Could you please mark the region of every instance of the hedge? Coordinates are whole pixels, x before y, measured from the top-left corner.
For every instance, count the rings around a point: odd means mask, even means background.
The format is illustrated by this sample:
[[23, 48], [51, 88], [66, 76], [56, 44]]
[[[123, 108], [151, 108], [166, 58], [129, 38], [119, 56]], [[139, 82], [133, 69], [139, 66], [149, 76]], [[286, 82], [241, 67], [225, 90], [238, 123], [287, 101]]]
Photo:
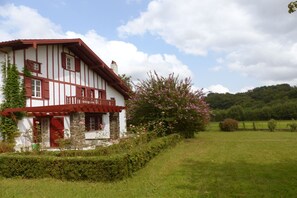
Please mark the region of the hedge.
[[122, 139], [121, 140], [118, 144], [114, 144], [110, 146], [106, 147], [107, 146], [99, 146], [94, 150], [74, 150], [52, 151], [43, 151], [29, 152], [13, 153], [13, 155], [44, 155], [48, 156], [67, 157], [73, 157], [82, 156], [86, 157], [93, 156], [107, 156], [115, 154], [123, 154], [124, 152], [128, 152], [132, 149], [141, 145], [146, 144], [153, 140], [157, 138], [157, 135], [152, 133], [145, 133], [147, 134], [143, 134], [133, 137]]
[[16, 155], [0, 154], [0, 176], [9, 178], [11, 177], [34, 178], [52, 178], [64, 180], [71, 180], [75, 181], [77, 180], [100, 181], [112, 181], [119, 180], [131, 176], [136, 171], [145, 166], [150, 160], [164, 149], [174, 145], [181, 140], [179, 135], [174, 134], [166, 137], [156, 139], [144, 145], [135, 148], [128, 153], [111, 155], [112, 156], [100, 156], [84, 157], [80, 156], [72, 157], [41, 156], [25, 155]]

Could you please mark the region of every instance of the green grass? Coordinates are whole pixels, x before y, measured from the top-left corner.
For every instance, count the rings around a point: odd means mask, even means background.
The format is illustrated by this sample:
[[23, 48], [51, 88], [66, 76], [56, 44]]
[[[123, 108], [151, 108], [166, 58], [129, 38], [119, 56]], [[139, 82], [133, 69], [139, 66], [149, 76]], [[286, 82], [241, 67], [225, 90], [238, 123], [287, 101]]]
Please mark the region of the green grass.
[[[239, 129], [253, 130], [253, 123], [255, 123], [256, 130], [268, 130], [268, 121], [240, 121], [238, 124]], [[288, 120], [278, 120], [276, 121], [277, 123], [276, 130], [283, 131], [289, 131], [290, 129], [291, 128], [287, 125], [290, 124], [294, 121]], [[209, 131], [220, 131], [219, 124], [219, 122], [210, 122], [207, 127], [206, 130]]]
[[146, 167], [139, 171], [131, 178], [119, 182], [107, 183], [69, 182], [50, 179], [31, 180], [15, 179], [8, 179], [0, 178], [0, 197], [74, 197], [170, 197], [295, 197], [297, 193], [297, 133], [285, 132], [204, 132], [198, 134], [195, 139], [187, 140], [172, 148], [165, 151], [152, 160]]

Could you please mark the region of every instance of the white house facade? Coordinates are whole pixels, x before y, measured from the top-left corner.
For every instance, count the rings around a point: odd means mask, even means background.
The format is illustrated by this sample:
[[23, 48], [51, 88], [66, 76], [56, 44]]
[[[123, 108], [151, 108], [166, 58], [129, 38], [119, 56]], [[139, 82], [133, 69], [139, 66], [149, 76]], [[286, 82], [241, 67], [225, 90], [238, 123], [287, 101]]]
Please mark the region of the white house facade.
[[[0, 42], [0, 62], [7, 63], [9, 58], [11, 63], [17, 66], [21, 79], [24, 80], [24, 84], [26, 92], [26, 107], [4, 109], [1, 113], [2, 116], [8, 116], [13, 117], [15, 112], [24, 112], [26, 116], [18, 121], [18, 127], [21, 135], [17, 140], [17, 145], [22, 146], [30, 144], [22, 134], [38, 125], [42, 134], [45, 134], [45, 140], [47, 147], [57, 147], [56, 139], [69, 137], [71, 134], [71, 126], [79, 123], [85, 126], [85, 140], [114, 139], [122, 137], [126, 132], [126, 120], [125, 101], [128, 97], [129, 89], [113, 70], [104, 63], [81, 39], [26, 39], [24, 40], [17, 40]], [[27, 69], [31, 73], [30, 77], [23, 73], [23, 68]], [[3, 100], [3, 97], [0, 93], [0, 99]], [[2, 84], [2, 76], [0, 76], [0, 80]], [[112, 66], [115, 67], [115, 61]]]

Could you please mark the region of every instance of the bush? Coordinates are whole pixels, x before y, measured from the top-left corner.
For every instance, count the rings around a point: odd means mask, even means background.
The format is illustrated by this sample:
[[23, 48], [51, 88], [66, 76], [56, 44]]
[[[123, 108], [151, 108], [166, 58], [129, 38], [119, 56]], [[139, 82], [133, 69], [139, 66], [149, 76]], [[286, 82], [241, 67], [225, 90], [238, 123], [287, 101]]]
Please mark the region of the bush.
[[291, 133], [292, 132], [296, 132], [297, 130], [297, 124], [295, 120], [293, 120], [293, 122], [286, 125], [290, 128]]
[[147, 162], [159, 153], [164, 149], [174, 145], [181, 140], [180, 135], [172, 135], [156, 139], [146, 144], [142, 144], [141, 146], [135, 147], [128, 152], [127, 153], [104, 156], [95, 156], [85, 157], [81, 156], [73, 157], [64, 157], [33, 155], [25, 156], [27, 155], [5, 154], [0, 155], [0, 176], [9, 178], [11, 177], [34, 178], [48, 178], [48, 177], [65, 180], [77, 180], [100, 181], [113, 181], [122, 179], [130, 176], [135, 172], [147, 164]]
[[225, 119], [223, 122], [220, 122], [219, 126], [222, 132], [223, 131], [236, 131], [238, 128], [238, 121], [230, 118]]
[[273, 119], [272, 119], [268, 121], [268, 127], [269, 131], [273, 132], [274, 131], [275, 131], [277, 124], [277, 122]]
[[179, 133], [185, 137], [188, 138], [194, 137], [194, 133], [205, 129], [205, 127], [209, 120], [209, 109], [207, 104], [204, 100], [204, 93], [200, 90], [192, 91], [190, 79], [179, 80], [179, 78], [174, 76], [174, 74], [170, 74], [167, 78], [158, 76], [156, 73], [150, 73], [149, 78], [143, 81], [140, 81], [131, 100], [127, 101], [127, 114], [129, 123], [136, 125], [143, 125], [148, 126], [148, 130], [157, 131], [159, 136], [168, 135], [174, 133]]
[[0, 153], [13, 152], [14, 150], [14, 144], [5, 142], [0, 142]]

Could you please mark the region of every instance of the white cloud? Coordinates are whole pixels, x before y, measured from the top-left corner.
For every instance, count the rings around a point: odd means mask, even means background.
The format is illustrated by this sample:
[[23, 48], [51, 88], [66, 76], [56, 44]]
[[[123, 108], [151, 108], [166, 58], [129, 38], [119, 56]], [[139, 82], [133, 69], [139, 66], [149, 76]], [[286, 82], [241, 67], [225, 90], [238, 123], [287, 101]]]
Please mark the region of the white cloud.
[[212, 85], [207, 88], [207, 89], [209, 92], [218, 93], [230, 93], [230, 90], [226, 87], [224, 87], [224, 86], [220, 84], [215, 84], [217, 85]]
[[84, 35], [72, 32], [67, 32], [67, 37], [72, 38], [82, 38], [86, 43], [89, 46], [96, 52], [103, 61], [109, 65], [112, 60], [116, 61], [119, 68], [119, 73], [127, 74], [132, 76], [134, 80], [138, 79], [142, 79], [146, 78], [149, 71], [157, 71], [158, 74], [163, 75], [167, 75], [170, 73], [174, 73], [178, 75], [183, 78], [192, 76], [192, 72], [189, 70], [188, 66], [182, 63], [175, 55], [163, 54], [148, 54], [144, 52], [138, 50], [136, 46], [132, 44], [121, 41], [109, 41], [99, 35], [93, 30], [91, 30]]
[[222, 63], [231, 70], [260, 80], [264, 83], [272, 82], [276, 83], [285, 81], [292, 84], [297, 81], [297, 72], [296, 68], [297, 62], [297, 38], [296, 15], [287, 13], [287, 2], [282, 1], [260, 0], [223, 0], [219, 1], [215, 0], [202, 1], [192, 0], [185, 1], [181, 0], [154, 0], [149, 3], [146, 11], [141, 13], [139, 17], [128, 22], [124, 25], [118, 28], [119, 34], [124, 36], [137, 35], [148, 33], [159, 36], [165, 41], [186, 53], [197, 55], [206, 55], [210, 52], [225, 54], [217, 62]]
[[48, 19], [43, 17], [35, 10], [31, 8], [24, 6], [16, 6], [12, 4], [8, 4], [0, 7], [0, 40], [9, 40], [19, 38], [53, 38], [51, 37], [59, 38], [63, 37], [63, 33], [60, 26], [53, 23]]
[[0, 7], [0, 40], [4, 41], [9, 40], [23, 38], [81, 38], [108, 66], [112, 60], [116, 61], [119, 67], [119, 73], [125, 73], [126, 75], [130, 75], [135, 79], [142, 79], [147, 77], [146, 75], [149, 71], [156, 70], [161, 75], [167, 75], [173, 72], [181, 77], [191, 77], [192, 73], [189, 69], [187, 65], [183, 64], [175, 55], [165, 54], [148, 54], [137, 49], [137, 47], [131, 43], [123, 42], [124, 41], [109, 40], [99, 35], [96, 31], [92, 30], [89, 31], [85, 34], [78, 33], [71, 31], [63, 32], [59, 25], [53, 23], [48, 19], [42, 16], [34, 9], [24, 6], [16, 6], [12, 4], [8, 4]]
[[215, 72], [221, 71], [220, 70], [224, 67], [220, 66], [215, 66], [209, 69], [212, 71]]

